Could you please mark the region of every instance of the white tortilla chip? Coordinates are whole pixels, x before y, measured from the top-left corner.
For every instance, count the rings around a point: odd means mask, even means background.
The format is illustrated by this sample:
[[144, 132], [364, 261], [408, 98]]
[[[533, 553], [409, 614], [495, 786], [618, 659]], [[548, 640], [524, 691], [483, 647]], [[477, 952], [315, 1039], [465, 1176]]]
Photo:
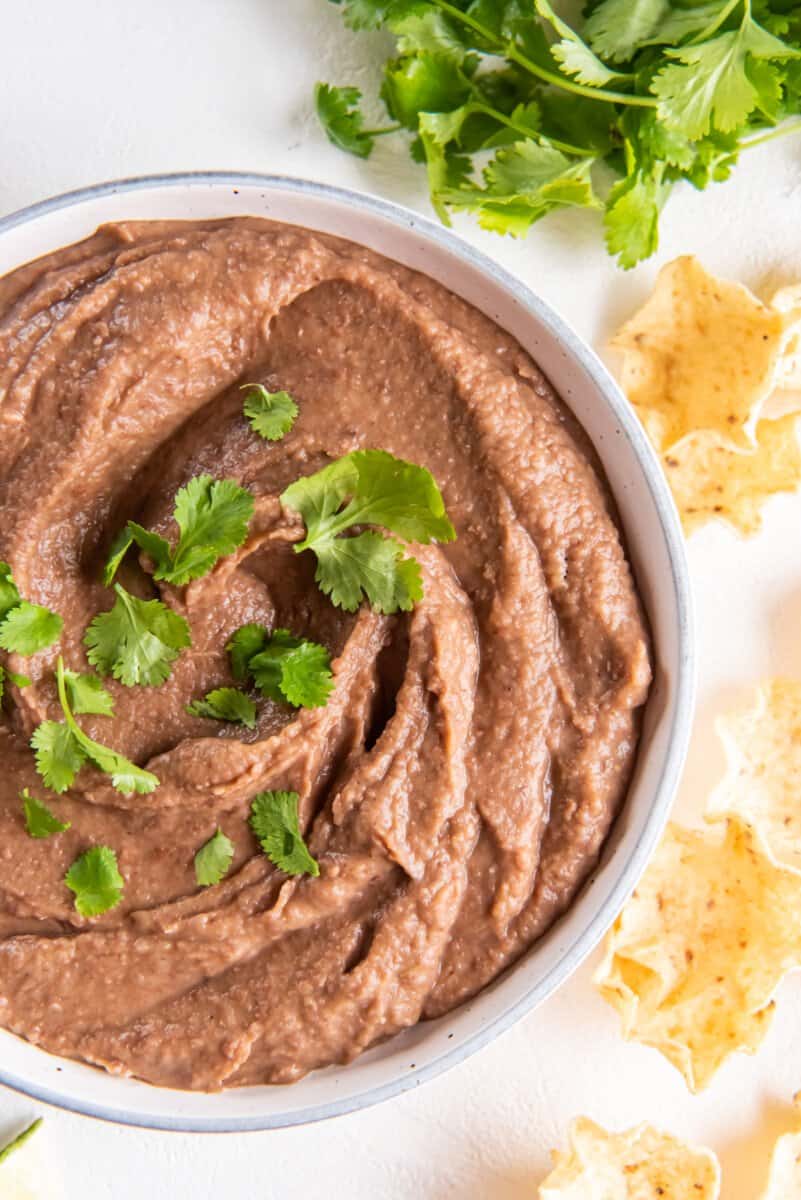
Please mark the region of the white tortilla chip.
[[801, 875], [801, 682], [788, 679], [773, 679], [759, 688], [754, 704], [747, 709], [718, 718], [716, 728], [723, 743], [727, 759], [727, 773], [710, 797], [707, 809], [707, 819], [717, 820], [735, 816], [754, 828], [774, 863]]
[[655, 1047], [679, 1069], [692, 1092], [702, 1089], [721, 1065], [735, 1051], [754, 1053], [765, 1036], [772, 1014], [774, 992], [786, 972], [801, 964], [801, 876], [775, 866], [755, 832], [737, 820], [730, 820], [722, 836], [713, 830], [692, 831], [670, 826], [645, 875], [608, 936], [604, 958], [594, 977], [601, 994], [621, 1013], [624, 1038]]
[[732, 449], [747, 452], [756, 446], [756, 428], [765, 402], [780, 381], [785, 382], [783, 357], [797, 319], [794, 307], [787, 312], [764, 304], [744, 286], [710, 276], [694, 257], [683, 256], [666, 265], [659, 274], [653, 294], [640, 311], [618, 332], [611, 345], [623, 354], [622, 385], [639, 414], [656, 448], [664, 454], [690, 435], [705, 430], [715, 434]]
[[720, 1168], [717, 1158], [710, 1150], [693, 1147], [646, 1124], [618, 1134], [610, 1133], [586, 1118], [579, 1118], [571, 1124], [568, 1151], [553, 1152], [554, 1168], [539, 1189], [540, 1200], [657, 1200], [718, 1200], [720, 1193]]

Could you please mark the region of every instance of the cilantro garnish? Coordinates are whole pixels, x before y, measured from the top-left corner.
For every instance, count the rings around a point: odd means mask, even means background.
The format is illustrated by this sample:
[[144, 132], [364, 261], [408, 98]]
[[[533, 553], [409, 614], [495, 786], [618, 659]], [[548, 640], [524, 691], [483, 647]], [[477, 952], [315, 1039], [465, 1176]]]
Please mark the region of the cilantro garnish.
[[0, 1164], [6, 1161], [12, 1153], [21, 1148], [33, 1135], [43, 1123], [43, 1119], [39, 1118], [33, 1122], [10, 1142], [0, 1150]]
[[298, 415], [298, 407], [294, 399], [286, 391], [270, 392], [261, 384], [248, 384], [243, 386], [243, 390], [247, 390], [243, 406], [244, 415], [249, 419], [252, 429], [260, 436], [269, 441], [278, 441], [290, 432]]
[[96, 675], [89, 673], [80, 674], [65, 667], [64, 676], [66, 690], [70, 705], [74, 713], [112, 716], [114, 712], [113, 698]]
[[428, 470], [395, 457], [382, 450], [354, 451], [314, 474], [297, 480], [282, 493], [281, 504], [300, 513], [306, 525], [306, 538], [294, 547], [296, 554], [311, 549], [317, 557], [316, 582], [337, 606], [353, 612], [365, 597], [376, 611], [387, 613], [410, 609], [422, 596], [421, 568], [414, 558], [404, 556], [404, 546], [386, 534], [368, 530], [353, 536], [340, 536], [358, 525], [379, 525], [405, 539], [422, 543], [451, 541], [456, 537], [438, 487]]
[[73, 864], [65, 876], [65, 884], [75, 895], [75, 909], [81, 916], [90, 917], [103, 914], [119, 904], [123, 896], [124, 880], [118, 869], [117, 856], [113, 850], [104, 846], [94, 846], [82, 854]]
[[218, 884], [229, 871], [234, 856], [234, 846], [228, 837], [218, 828], [212, 838], [202, 846], [195, 856], [194, 863], [197, 883], [201, 886], [206, 887]]
[[7, 667], [0, 666], [0, 700], [4, 696], [5, 684], [6, 678], [11, 683], [20, 688], [30, 686], [31, 682], [30, 678], [24, 675], [10, 671]]
[[359, 108], [361, 93], [357, 87], [335, 87], [319, 82], [315, 90], [315, 103], [317, 115], [330, 141], [341, 149], [363, 158], [369, 156], [373, 148], [375, 138], [395, 131], [401, 127], [397, 124], [387, 127], [372, 129], [364, 129], [363, 117]]
[[153, 579], [181, 586], [208, 573], [221, 557], [231, 554], [244, 542], [254, 509], [253, 495], [231, 479], [215, 480], [209, 475], [198, 475], [177, 492], [173, 516], [179, 530], [179, 538], [174, 550], [166, 539], [132, 521], [114, 540], [104, 570], [103, 580], [109, 587], [127, 551], [134, 542], [152, 559], [154, 566]]
[[144, 600], [132, 595], [117, 583], [114, 587], [117, 597], [111, 610], [97, 615], [86, 630], [84, 641], [88, 648], [88, 660], [104, 675], [111, 675], [127, 686], [158, 686], [164, 683], [171, 673], [171, 666], [182, 649], [192, 644], [186, 619], [157, 599]]
[[56, 834], [67, 831], [71, 826], [71, 822], [61, 822], [44, 803], [32, 796], [26, 787], [20, 795], [23, 805], [27, 832], [33, 839], [44, 839]]
[[[426, 167], [432, 206], [447, 225], [451, 211], [471, 211], [485, 229], [523, 237], [535, 221], [561, 207], [605, 207], [606, 246], [625, 269], [656, 251], [661, 210], [674, 184], [684, 179], [700, 189], [727, 177], [740, 152], [772, 136], [801, 131], [801, 99], [801, 20], [789, 0], [588, 0], [585, 21], [562, 19], [551, 0], [335, 0], [353, 30], [385, 30], [395, 41], [384, 64], [380, 95], [394, 125], [379, 132], [409, 131], [411, 157]], [[316, 86], [317, 113], [329, 139], [344, 150], [367, 158], [373, 147], [374, 131], [365, 131], [358, 88]], [[620, 178], [609, 185], [595, 166], [602, 163]]]
[[59, 638], [63, 625], [62, 618], [45, 607], [22, 599], [14, 581], [9, 564], [0, 561], [0, 648], [25, 656], [30, 656], [51, 645]]
[[[152, 792], [159, 784], [158, 778], [153, 774], [140, 768], [119, 753], [93, 740], [81, 730], [74, 718], [68, 695], [67, 674], [60, 655], [57, 665], [58, 694], [64, 717], [64, 722], [46, 721], [41, 723], [34, 732], [31, 743], [36, 753], [36, 768], [47, 786], [57, 793], [65, 792], [72, 784], [77, 773], [85, 763], [89, 762], [111, 777], [112, 785], [123, 794]], [[85, 684], [80, 687], [79, 694], [82, 701], [98, 702], [98, 695]], [[74, 676], [70, 685], [75, 688], [75, 678], [85, 680], [87, 676]]]
[[196, 700], [187, 705], [187, 711], [191, 716], [243, 723], [249, 730], [256, 726], [256, 705], [242, 690], [230, 687], [222, 687], [211, 691], [201, 700]]
[[232, 674], [241, 681], [251, 678], [263, 695], [277, 702], [288, 702], [296, 707], [320, 707], [326, 704], [333, 686], [329, 652], [324, 646], [304, 638], [296, 637], [287, 630], [279, 628], [270, 632], [263, 626], [252, 624], [241, 627], [226, 645], [232, 660]]
[[299, 797], [296, 791], [263, 791], [252, 800], [250, 821], [251, 827], [265, 854], [280, 869], [290, 875], [305, 874], [319, 876], [319, 865], [310, 853], [300, 832], [298, 810]]

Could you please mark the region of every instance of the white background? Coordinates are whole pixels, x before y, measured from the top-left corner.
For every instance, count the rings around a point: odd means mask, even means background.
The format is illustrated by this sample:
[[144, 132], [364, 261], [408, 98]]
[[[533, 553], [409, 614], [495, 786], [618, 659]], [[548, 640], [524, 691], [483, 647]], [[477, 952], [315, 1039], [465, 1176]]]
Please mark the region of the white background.
[[[714, 1148], [723, 1162], [725, 1200], [753, 1200], [762, 1184], [771, 1140], [791, 1124], [790, 1096], [801, 1087], [801, 979], [786, 980], [780, 991], [777, 1016], [758, 1057], [731, 1059], [703, 1095], [691, 1097], [679, 1075], [657, 1052], [621, 1041], [616, 1014], [592, 991], [589, 964], [556, 996], [490, 1047], [436, 1082], [376, 1109], [318, 1126], [272, 1133], [199, 1137], [122, 1129], [53, 1111], [30, 1146], [0, 1170], [1, 1200], [136, 1200], [347, 1196], [351, 1200], [531, 1199], [548, 1168], [548, 1148], [562, 1144], [570, 1118], [583, 1112], [613, 1128], [645, 1119]], [[344, 31], [335, 6], [315, 0], [0, 0], [0, 215], [56, 193], [114, 177], [191, 169], [236, 169], [293, 174], [367, 190], [428, 212], [423, 173], [408, 160], [402, 137], [385, 139], [365, 164], [328, 145], [310, 111], [314, 81], [353, 82], [372, 95], [385, 39]], [[763, 294], [801, 277], [801, 138], [752, 150], [731, 181], [703, 195], [683, 187], [667, 205], [660, 256], [630, 274], [621, 274], [604, 254], [597, 216], [575, 212], [548, 219], [523, 244], [482, 234], [466, 220], [459, 232], [522, 276], [600, 350], [618, 323], [648, 294], [658, 265], [679, 253], [696, 252], [710, 269], [742, 280]], [[777, 673], [801, 675], [801, 496], [773, 499], [760, 536], [744, 543], [724, 527], [708, 527], [691, 539], [690, 559], [698, 606], [701, 674], [698, 720], [677, 812], [695, 819], [724, 764], [712, 726], [715, 713], [745, 698], [758, 679]], [[0, 1142], [40, 1111], [25, 1098], [0, 1089]]]

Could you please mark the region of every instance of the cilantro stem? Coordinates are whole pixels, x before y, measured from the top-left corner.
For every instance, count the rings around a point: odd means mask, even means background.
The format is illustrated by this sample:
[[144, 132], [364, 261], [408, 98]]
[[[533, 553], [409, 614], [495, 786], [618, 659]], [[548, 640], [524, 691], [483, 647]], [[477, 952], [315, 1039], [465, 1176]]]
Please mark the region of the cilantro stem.
[[740, 143], [739, 150], [745, 150], [765, 144], [782, 137], [794, 134], [801, 131], [801, 120], [798, 121], [786, 122], [779, 126], [764, 134], [745, 140]]
[[503, 42], [487, 27], [445, 0], [432, 0], [436, 6], [455, 20], [468, 27], [483, 38], [497, 47], [496, 53], [516, 63], [530, 74], [551, 85], [584, 97], [609, 103], [619, 103], [634, 106], [651, 108], [656, 107], [658, 102], [654, 97], [633, 95], [605, 90], [575, 82], [540, 66], [521, 52], [513, 42]]
[[595, 158], [595, 152], [591, 150], [577, 147], [559, 140], [520, 124], [492, 107], [480, 101], [470, 102], [467, 106], [473, 111], [487, 115], [528, 139], [532, 138], [536, 140], [545, 141], [556, 149], [573, 156]]
[[0, 1163], [4, 1162], [14, 1151], [18, 1149], [33, 1136], [43, 1123], [43, 1118], [38, 1118], [18, 1135], [0, 1151]]
[[[742, 0], [730, 0], [709, 26], [705, 28], [699, 33], [692, 38], [689, 44], [692, 45], [708, 40], [713, 34], [715, 34], [732, 13], [738, 8]], [[750, 0], [745, 0], [745, 9], [744, 20], [749, 19], [751, 14], [750, 7]]]
[[57, 682], [58, 696], [67, 725], [78, 738], [81, 742], [86, 736], [80, 728], [75, 720], [70, 707], [67, 695], [66, 688], [63, 659], [60, 654], [57, 661]]
[[402, 129], [404, 127], [399, 123], [386, 127], [362, 130], [360, 132], [363, 136], [378, 137], [396, 132]]

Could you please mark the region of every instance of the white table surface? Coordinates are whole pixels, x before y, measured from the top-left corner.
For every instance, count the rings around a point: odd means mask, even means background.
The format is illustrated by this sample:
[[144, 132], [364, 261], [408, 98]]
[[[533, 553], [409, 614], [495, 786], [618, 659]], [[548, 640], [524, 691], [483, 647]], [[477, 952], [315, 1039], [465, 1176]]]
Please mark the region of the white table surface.
[[[620, 1040], [617, 1015], [593, 992], [590, 963], [552, 999], [491, 1046], [434, 1083], [374, 1109], [321, 1125], [262, 1134], [193, 1136], [124, 1129], [47, 1109], [0, 1088], [0, 1140], [43, 1111], [46, 1127], [0, 1174], [1, 1200], [188, 1200], [202, 1197], [265, 1198], [346, 1196], [351, 1200], [532, 1199], [572, 1116], [584, 1113], [612, 1128], [646, 1119], [715, 1149], [723, 1162], [725, 1200], [753, 1200], [764, 1178], [770, 1142], [791, 1123], [790, 1096], [801, 1087], [801, 977], [783, 982], [775, 1022], [758, 1056], [731, 1059], [704, 1094], [692, 1098], [677, 1072], [657, 1052]], [[191, 169], [240, 169], [303, 176], [367, 190], [428, 212], [423, 173], [409, 161], [401, 139], [384, 139], [367, 163], [346, 156], [328, 145], [311, 112], [311, 90], [316, 79], [358, 84], [370, 93], [384, 38], [350, 34], [325, 0], [5, 0], [0, 39], [0, 215], [65, 190], [121, 176]], [[695, 252], [713, 270], [742, 280], [763, 293], [801, 276], [801, 140], [788, 139], [751, 152], [732, 180], [703, 195], [683, 187], [667, 205], [660, 255], [631, 274], [620, 273], [603, 252], [597, 216], [572, 212], [546, 220], [523, 244], [481, 233], [466, 219], [459, 232], [524, 278], [597, 347], [648, 293], [658, 265], [680, 253]], [[752, 684], [774, 673], [801, 675], [801, 496], [776, 498], [767, 506], [762, 534], [744, 543], [724, 527], [708, 527], [693, 538], [689, 553], [699, 612], [700, 696], [694, 740], [677, 810], [687, 821], [696, 818], [724, 763], [711, 723], [717, 711], [748, 696]]]

